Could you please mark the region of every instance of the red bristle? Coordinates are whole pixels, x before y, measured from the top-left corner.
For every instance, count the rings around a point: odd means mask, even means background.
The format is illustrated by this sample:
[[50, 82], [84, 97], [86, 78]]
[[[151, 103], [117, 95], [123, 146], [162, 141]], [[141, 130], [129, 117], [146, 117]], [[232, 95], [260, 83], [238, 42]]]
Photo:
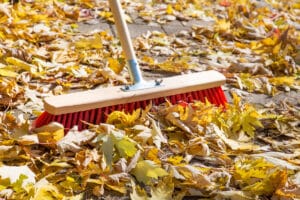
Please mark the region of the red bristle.
[[83, 113], [82, 126], [81, 125], [82, 129], [86, 129], [88, 125], [84, 122], [89, 122], [89, 111], [84, 111]]
[[[134, 110], [137, 109], [141, 107], [141, 101], [137, 101], [139, 102], [135, 102], [135, 105]], [[132, 112], [133, 110], [129, 111]]]
[[208, 94], [207, 90], [203, 90], [202, 92], [204, 99], [204, 103], [207, 99], [208, 101]]
[[[109, 109], [109, 107], [105, 107], [102, 117], [103, 122], [107, 117], [109, 114], [110, 107]], [[114, 110], [113, 109], [113, 111], [114, 111]]]
[[217, 105], [218, 103], [214, 95], [212, 90], [210, 89], [207, 90], [208, 96], [208, 101], [212, 103]]
[[218, 90], [215, 88], [214, 87], [213, 93], [215, 97], [217, 103], [215, 104], [220, 105], [221, 103], [221, 102], [219, 98]]
[[203, 91], [199, 91], [198, 94], [199, 99], [197, 99], [203, 102], [205, 102], [205, 100], [204, 96], [205, 96]]
[[170, 103], [175, 104], [177, 100], [176, 101], [176, 96], [171, 96], [167, 99], [169, 99]]
[[73, 115], [75, 113], [70, 113], [69, 115], [68, 113], [68, 118], [64, 127], [67, 129], [70, 129], [72, 125], [72, 121], [74, 120], [69, 120], [74, 118]]
[[102, 108], [98, 108], [96, 112], [96, 119], [95, 124], [99, 124], [101, 122], [101, 118]]
[[61, 120], [61, 124], [66, 124], [68, 114], [67, 116], [67, 114], [63, 114]]
[[175, 95], [175, 97], [176, 101], [173, 103], [176, 103], [181, 100], [184, 99], [184, 95], [183, 94], [181, 95]]
[[125, 104], [124, 107], [124, 111], [127, 112], [128, 112], [129, 108], [128, 104]]
[[223, 104], [222, 103], [222, 102], [220, 98], [220, 95], [218, 93], [218, 89], [217, 88], [213, 88], [213, 93], [215, 96], [216, 102], [217, 100], [217, 105]]
[[218, 92], [216, 92], [219, 96], [220, 98], [220, 102], [221, 100], [220, 104], [225, 106], [227, 102], [225, 94], [221, 87], [219, 87], [218, 90]]
[[197, 92], [192, 92], [193, 99], [195, 100], [199, 99], [199, 96]]
[[142, 108], [145, 109], [149, 103], [147, 102], [149, 101], [144, 100], [146, 101], [142, 101], [142, 102], [141, 105], [142, 103]]
[[43, 125], [43, 123], [47, 123], [49, 121], [47, 120], [49, 113], [45, 112], [44, 112], [35, 120], [34, 125], [34, 126], [39, 127]]
[[89, 123], [90, 123], [94, 124], [95, 120], [95, 117], [96, 109], [92, 109], [90, 113], [90, 118]]
[[81, 121], [83, 117], [83, 112], [79, 112], [78, 121], [78, 129], [81, 130], [82, 130], [82, 122]]
[[182, 101], [186, 101], [186, 93], [184, 93], [180, 95], [177, 95], [177, 102]]
[[128, 111], [129, 113], [132, 109], [133, 111], [135, 107], [135, 103], [133, 102], [134, 103], [129, 103]]
[[109, 111], [107, 112], [112, 112], [116, 110], [115, 107], [115, 105], [111, 105], [113, 106], [109, 106]]
[[122, 111], [123, 110], [123, 106], [124, 105], [120, 104], [117, 106], [117, 110]]
[[159, 99], [153, 99], [152, 101], [153, 105], [158, 105], [158, 103]]
[[192, 92], [189, 92], [188, 95], [188, 100], [189, 102], [193, 102], [195, 99], [193, 96]]
[[[78, 124], [79, 112], [75, 112], [73, 115], [73, 120], [71, 120], [72, 122], [72, 126], [76, 124], [77, 125]], [[70, 128], [71, 128], [71, 127], [70, 126]]]
[[62, 115], [58, 115], [54, 116], [54, 121], [59, 122], [60, 122], [60, 121], [62, 117]]

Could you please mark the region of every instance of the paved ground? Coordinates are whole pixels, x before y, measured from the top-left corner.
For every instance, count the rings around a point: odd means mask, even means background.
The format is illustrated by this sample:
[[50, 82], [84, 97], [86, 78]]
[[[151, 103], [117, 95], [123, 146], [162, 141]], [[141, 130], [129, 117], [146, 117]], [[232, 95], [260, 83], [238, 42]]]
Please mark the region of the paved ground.
[[[148, 24], [138, 17], [136, 13], [132, 13], [131, 17], [134, 23], [128, 24], [128, 26], [131, 36], [133, 39], [140, 36], [148, 31], [158, 31], [163, 32], [169, 35], [177, 33], [184, 30], [189, 30], [196, 25], [209, 26], [213, 25], [213, 22], [204, 21], [196, 20], [184, 21], [180, 21], [176, 20], [165, 24], [152, 23]], [[246, 93], [244, 96], [249, 102], [263, 105], [269, 102], [279, 103], [283, 100], [291, 104], [295, 105], [300, 106], [300, 92], [291, 91], [289, 92], [282, 92], [273, 97], [268, 96], [263, 94], [258, 94]], [[83, 33], [94, 31], [96, 29], [109, 31], [112, 35], [116, 36], [116, 31], [114, 25], [100, 19], [96, 19], [87, 22], [83, 22], [79, 23], [79, 31]], [[153, 79], [173, 75], [168, 73], [143, 71], [143, 76], [147, 79]], [[225, 93], [230, 103], [231, 99], [230, 92], [231, 88], [226, 86]], [[262, 5], [263, 7], [263, 1], [261, 1]]]

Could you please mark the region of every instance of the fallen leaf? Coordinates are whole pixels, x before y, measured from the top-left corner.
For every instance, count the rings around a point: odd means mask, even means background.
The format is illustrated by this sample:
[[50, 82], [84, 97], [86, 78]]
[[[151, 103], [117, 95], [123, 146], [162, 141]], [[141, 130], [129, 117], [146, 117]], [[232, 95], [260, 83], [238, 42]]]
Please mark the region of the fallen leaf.
[[136, 166], [131, 172], [137, 179], [137, 180], [146, 184], [150, 184], [152, 180], [153, 179], [157, 179], [160, 177], [167, 176], [168, 174], [165, 170], [161, 168], [152, 161], [148, 160], [141, 160], [143, 161], [139, 161]]
[[76, 127], [68, 131], [68, 134], [66, 135], [56, 143], [59, 152], [63, 153], [69, 151], [73, 152], [77, 152], [81, 150], [82, 149], [81, 145], [85, 144], [94, 138], [96, 135], [95, 133], [88, 130], [80, 131], [77, 130]]

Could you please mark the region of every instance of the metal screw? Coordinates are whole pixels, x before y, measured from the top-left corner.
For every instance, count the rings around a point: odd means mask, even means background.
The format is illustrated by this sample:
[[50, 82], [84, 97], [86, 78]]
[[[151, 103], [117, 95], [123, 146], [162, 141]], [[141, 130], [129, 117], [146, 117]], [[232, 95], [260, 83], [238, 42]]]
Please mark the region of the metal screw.
[[158, 80], [156, 78], [155, 83], [156, 86], [162, 85], [160, 84], [164, 81], [162, 79]]

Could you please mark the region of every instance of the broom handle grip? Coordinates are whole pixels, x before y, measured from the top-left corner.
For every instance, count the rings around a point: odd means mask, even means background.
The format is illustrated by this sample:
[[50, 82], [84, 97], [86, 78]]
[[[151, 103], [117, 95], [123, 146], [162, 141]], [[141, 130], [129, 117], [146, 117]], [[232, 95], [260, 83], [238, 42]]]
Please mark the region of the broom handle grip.
[[134, 84], [141, 82], [143, 82], [143, 80], [141, 72], [139, 68], [134, 50], [131, 40], [130, 35], [124, 16], [120, 1], [118, 0], [109, 0], [109, 4], [113, 15], [117, 31], [121, 44], [123, 51], [125, 52], [125, 56], [128, 62], [129, 67], [128, 68], [130, 76]]

